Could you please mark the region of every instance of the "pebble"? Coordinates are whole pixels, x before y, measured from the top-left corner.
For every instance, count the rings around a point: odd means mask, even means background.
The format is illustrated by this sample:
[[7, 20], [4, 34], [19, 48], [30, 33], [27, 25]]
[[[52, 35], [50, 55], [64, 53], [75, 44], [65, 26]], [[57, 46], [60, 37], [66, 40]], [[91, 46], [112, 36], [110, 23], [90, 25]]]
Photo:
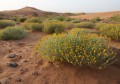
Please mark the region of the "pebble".
[[9, 58], [14, 58], [18, 55], [14, 54], [10, 54], [6, 57]]
[[14, 68], [18, 66], [18, 64], [14, 62], [11, 62], [7, 64], [9, 67], [13, 67]]

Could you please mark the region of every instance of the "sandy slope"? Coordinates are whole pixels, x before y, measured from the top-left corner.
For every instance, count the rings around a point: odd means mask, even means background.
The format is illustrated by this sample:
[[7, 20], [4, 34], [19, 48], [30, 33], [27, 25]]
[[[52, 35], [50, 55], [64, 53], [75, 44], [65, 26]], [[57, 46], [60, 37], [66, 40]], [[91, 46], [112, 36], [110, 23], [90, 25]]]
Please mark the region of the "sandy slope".
[[[105, 70], [97, 70], [86, 68], [79, 68], [66, 63], [60, 63], [59, 67], [55, 66], [55, 64], [49, 63], [45, 61], [40, 60], [34, 52], [33, 49], [34, 44], [42, 37], [46, 34], [40, 33], [30, 33], [28, 36], [21, 40], [17, 41], [0, 41], [0, 82], [3, 84], [120, 84], [120, 68], [112, 66], [108, 66], [110, 67], [103, 69]], [[18, 63], [18, 67], [14, 68], [11, 68], [6, 65], [9, 62], [16, 62]], [[13, 53], [17, 54], [17, 57], [13, 59], [7, 58], [6, 56], [11, 53]], [[116, 46], [120, 46], [119, 42]], [[17, 82], [18, 81], [20, 82]]]
[[71, 16], [69, 17], [73, 18], [77, 18], [88, 19], [92, 19], [96, 17], [101, 17], [99, 18], [105, 19], [110, 17], [114, 15], [120, 15], [120, 11], [115, 11], [117, 12], [106, 12], [96, 13], [92, 13], [83, 15]]

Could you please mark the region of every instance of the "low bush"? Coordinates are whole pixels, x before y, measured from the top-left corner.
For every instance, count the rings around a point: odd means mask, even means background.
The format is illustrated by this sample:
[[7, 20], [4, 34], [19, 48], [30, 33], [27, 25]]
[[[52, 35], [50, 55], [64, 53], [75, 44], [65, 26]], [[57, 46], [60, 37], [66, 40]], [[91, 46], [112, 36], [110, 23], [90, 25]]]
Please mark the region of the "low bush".
[[0, 20], [0, 28], [4, 28], [8, 26], [15, 26], [16, 23], [12, 21], [6, 20]]
[[2, 40], [17, 40], [23, 38], [26, 34], [26, 33], [23, 29], [19, 28], [9, 27], [5, 29], [1, 32], [0, 37]]
[[99, 22], [95, 24], [95, 28], [99, 30], [101, 27], [102, 29], [102, 25], [103, 26], [107, 23]]
[[71, 29], [75, 27], [74, 23], [70, 22], [66, 22], [65, 25], [66, 23], [66, 29]]
[[22, 26], [22, 28], [29, 30], [32, 30], [33, 32], [38, 31], [39, 32], [43, 30], [44, 26], [42, 23], [23, 23]]
[[57, 16], [56, 19], [60, 21], [65, 21], [66, 19], [66, 17], [64, 16]]
[[83, 20], [79, 19], [75, 19], [74, 21], [73, 19], [73, 23], [79, 23]]
[[91, 22], [83, 22], [75, 24], [75, 27], [80, 28], [94, 28], [94, 24]]
[[107, 19], [110, 21], [115, 22], [119, 22], [120, 24], [120, 15], [115, 15]]
[[30, 28], [33, 32], [37, 31], [35, 32], [41, 32], [42, 31], [44, 27], [43, 24], [36, 23], [32, 23], [34, 24], [31, 24]]
[[66, 18], [66, 22], [67, 20], [68, 22], [74, 20], [71, 18]]
[[16, 20], [19, 22], [23, 22], [28, 18], [22, 17], [21, 17]]
[[25, 22], [30, 23], [42, 23], [43, 21], [38, 17], [33, 17], [31, 18], [26, 20]]
[[106, 36], [111, 38], [112, 39], [116, 40], [120, 40], [120, 24], [107, 24], [105, 25], [100, 28], [100, 32], [102, 35], [106, 35]]
[[49, 33], [57, 33], [55, 34], [62, 33], [64, 31], [65, 27], [65, 23], [60, 21], [47, 21], [45, 22], [44, 23], [44, 32]]
[[93, 22], [97, 22], [101, 21], [100, 17], [96, 17], [90, 20]]
[[114, 62], [113, 60], [115, 56], [115, 54], [110, 48], [108, 43], [108, 39], [101, 36], [99, 36], [95, 34], [92, 34], [85, 31], [87, 30], [76, 29], [74, 29], [67, 34], [61, 34], [55, 35], [57, 34], [49, 35], [44, 37], [36, 44], [35, 49], [38, 54], [40, 54], [40, 58], [44, 60], [47, 60], [51, 62], [58, 61], [72, 63], [70, 64], [76, 65], [82, 67], [100, 68], [99, 69], [106, 67], [108, 65], [109, 65]]

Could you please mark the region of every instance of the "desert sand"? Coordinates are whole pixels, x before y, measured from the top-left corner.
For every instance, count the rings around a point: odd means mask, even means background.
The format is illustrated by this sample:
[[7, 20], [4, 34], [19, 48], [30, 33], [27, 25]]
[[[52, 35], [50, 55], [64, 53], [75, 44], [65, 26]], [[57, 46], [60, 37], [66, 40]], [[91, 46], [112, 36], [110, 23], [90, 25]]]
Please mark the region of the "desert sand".
[[88, 19], [92, 19], [98, 17], [100, 17], [102, 19], [106, 19], [111, 17], [115, 15], [120, 15], [120, 11], [116, 11], [112, 12], [106, 12], [92, 13], [87, 13], [84, 15], [70, 16], [71, 18], [75, 18]]

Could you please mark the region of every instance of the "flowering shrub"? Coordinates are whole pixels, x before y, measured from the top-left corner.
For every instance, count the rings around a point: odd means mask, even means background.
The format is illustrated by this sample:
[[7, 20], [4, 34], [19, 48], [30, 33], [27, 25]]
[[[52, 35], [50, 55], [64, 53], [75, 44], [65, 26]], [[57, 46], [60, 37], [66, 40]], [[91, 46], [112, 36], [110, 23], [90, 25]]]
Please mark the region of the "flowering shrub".
[[105, 25], [100, 28], [100, 33], [103, 35], [107, 35], [105, 36], [112, 38], [110, 39], [120, 40], [120, 24], [107, 24]]
[[95, 25], [91, 22], [80, 22], [82, 23], [77, 23], [76, 26], [78, 28], [93, 28], [94, 26]]
[[57, 34], [63, 32], [65, 28], [65, 23], [60, 21], [55, 21], [57, 20], [53, 21], [48, 21], [44, 22], [44, 31], [48, 33], [56, 33]]
[[55, 35], [57, 34], [49, 35], [47, 36], [42, 38], [36, 45], [35, 48], [36, 52], [40, 54], [41, 59], [48, 60], [52, 62], [57, 61], [67, 62], [72, 64], [75, 65], [82, 67], [85, 66], [83, 67], [99, 68], [103, 68], [108, 65], [112, 63], [115, 55], [113, 51], [110, 48], [108, 44], [108, 39], [101, 36], [95, 35], [97, 34], [92, 34], [86, 31], [87, 30], [79, 29], [74, 29], [67, 34], [61, 34]]

